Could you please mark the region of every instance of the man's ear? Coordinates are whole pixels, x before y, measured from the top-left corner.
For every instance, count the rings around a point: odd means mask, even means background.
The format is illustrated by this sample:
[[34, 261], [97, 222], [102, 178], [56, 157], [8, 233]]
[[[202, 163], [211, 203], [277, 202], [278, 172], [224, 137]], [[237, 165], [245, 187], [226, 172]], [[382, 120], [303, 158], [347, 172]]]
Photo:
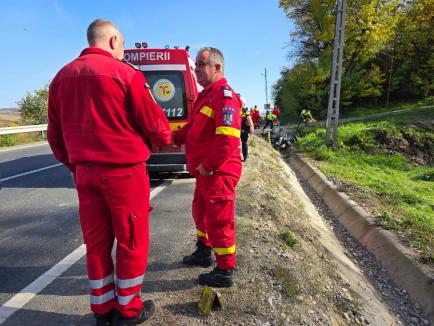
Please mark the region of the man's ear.
[[217, 72], [221, 72], [221, 65], [217, 63], [213, 66], [215, 66]]
[[115, 50], [117, 47], [118, 40], [116, 35], [114, 35], [110, 37], [109, 41], [109, 45], [112, 50]]

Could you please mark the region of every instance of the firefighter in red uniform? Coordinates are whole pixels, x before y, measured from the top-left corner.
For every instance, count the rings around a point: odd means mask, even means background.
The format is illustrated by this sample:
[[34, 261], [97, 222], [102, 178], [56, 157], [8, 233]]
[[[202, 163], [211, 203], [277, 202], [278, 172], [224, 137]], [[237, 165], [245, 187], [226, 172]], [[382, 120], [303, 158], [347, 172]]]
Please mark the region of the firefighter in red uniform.
[[280, 117], [281, 112], [279, 107], [276, 104], [273, 109], [272, 114], [273, 114], [277, 117], [276, 118], [273, 123], [275, 124], [273, 125], [279, 125], [280, 123], [279, 119]]
[[[97, 325], [136, 325], [149, 318], [155, 310], [152, 300], [142, 301], [139, 296], [146, 267], [149, 243], [148, 217], [150, 188], [145, 162], [150, 156], [149, 142], [163, 147], [171, 142], [170, 126], [162, 110], [154, 101], [142, 73], [123, 61], [123, 36], [111, 22], [98, 19], [90, 24], [87, 31], [89, 47], [83, 50], [79, 57], [61, 69], [53, 80], [49, 89], [48, 122], [48, 140], [56, 158], [68, 167], [73, 174], [79, 200], [80, 221], [87, 252], [87, 268], [90, 285], [90, 297], [91, 309], [95, 314]], [[114, 269], [111, 253], [115, 237], [117, 241], [116, 256], [116, 283], [114, 279]]]
[[252, 114], [252, 118], [254, 125], [255, 129], [258, 128], [259, 128], [260, 116], [259, 107], [258, 109], [256, 105], [255, 104]]
[[195, 103], [191, 120], [181, 129], [175, 133], [175, 143], [179, 145], [185, 142], [188, 169], [196, 178], [196, 186], [193, 199], [192, 212], [196, 227], [197, 239], [197, 249], [192, 255], [182, 258], [185, 264], [206, 267], [211, 266], [213, 261], [211, 253], [213, 249], [216, 258], [217, 266], [213, 271], [199, 275], [199, 284], [217, 287], [230, 287], [233, 283], [233, 272], [235, 265], [235, 254], [236, 248], [234, 215], [235, 197], [235, 189], [241, 175], [242, 166], [240, 154], [241, 100], [234, 90], [229, 86], [224, 76], [224, 61], [222, 53], [217, 49], [211, 47], [201, 48], [196, 58], [196, 66], [195, 71], [198, 83], [205, 88], [199, 95]]

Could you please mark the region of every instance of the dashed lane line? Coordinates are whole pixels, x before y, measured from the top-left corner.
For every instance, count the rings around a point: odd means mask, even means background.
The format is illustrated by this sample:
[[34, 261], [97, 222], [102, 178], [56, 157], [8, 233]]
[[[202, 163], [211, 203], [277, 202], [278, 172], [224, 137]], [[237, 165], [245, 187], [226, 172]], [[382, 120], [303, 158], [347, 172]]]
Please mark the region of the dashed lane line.
[[[6, 321], [10, 316], [20, 309], [31, 300], [40, 292], [50, 284], [58, 277], [61, 275], [86, 254], [86, 249], [84, 244], [83, 244], [75, 250], [46, 272], [22, 290], [10, 299], [0, 307], [0, 325]], [[156, 196], [172, 183], [171, 181], [165, 181], [151, 191], [150, 195], [150, 199], [152, 199]]]

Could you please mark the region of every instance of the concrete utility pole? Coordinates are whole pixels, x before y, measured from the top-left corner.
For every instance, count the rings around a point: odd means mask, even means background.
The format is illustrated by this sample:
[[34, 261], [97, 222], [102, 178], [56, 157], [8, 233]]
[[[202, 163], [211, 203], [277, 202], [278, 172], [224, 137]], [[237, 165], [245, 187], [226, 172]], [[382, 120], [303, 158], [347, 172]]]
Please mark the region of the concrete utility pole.
[[270, 103], [268, 101], [268, 89], [267, 76], [267, 72], [266, 68], [264, 68], [265, 70], [265, 76], [264, 74], [265, 80], [265, 88], [266, 100], [266, 104]]
[[265, 74], [262, 74], [260, 75], [264, 76], [265, 80], [265, 91], [266, 101], [264, 107], [265, 110], [269, 110], [270, 108], [270, 106], [268, 100], [268, 85], [267, 76], [267, 72], [266, 68], [264, 68], [265, 72]]
[[343, 57], [344, 38], [346, 11], [346, 0], [337, 0], [336, 5], [336, 21], [333, 52], [330, 82], [328, 108], [326, 127], [326, 145], [336, 147], [340, 99], [341, 81]]

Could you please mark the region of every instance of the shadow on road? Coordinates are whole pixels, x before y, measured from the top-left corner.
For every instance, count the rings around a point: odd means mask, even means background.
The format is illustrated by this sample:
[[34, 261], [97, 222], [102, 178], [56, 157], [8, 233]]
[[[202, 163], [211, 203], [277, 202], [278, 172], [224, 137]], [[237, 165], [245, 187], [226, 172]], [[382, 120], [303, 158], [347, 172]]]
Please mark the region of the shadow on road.
[[[74, 188], [73, 182], [69, 172], [65, 166], [61, 165], [37, 172], [31, 174], [20, 176], [16, 178], [8, 180], [3, 180], [1, 183], [1, 188]], [[13, 176], [39, 169], [60, 163], [54, 159], [53, 154], [46, 154], [29, 157], [20, 158], [15, 160], [0, 163], [0, 179], [6, 179]], [[192, 177], [189, 173], [183, 172], [175, 173], [173, 172], [150, 173], [150, 179], [151, 187], [157, 186], [162, 181], [165, 179], [187, 179]]]
[[[70, 174], [66, 167], [60, 165], [48, 169], [21, 176], [8, 180], [3, 180], [1, 183], [2, 188], [74, 188]], [[21, 174], [54, 165], [59, 163], [54, 158], [52, 154], [44, 154], [29, 157], [25, 157], [10, 161], [0, 163], [0, 178], [4, 179]]]
[[67, 314], [54, 312], [50, 312], [28, 309], [23, 309], [18, 311], [10, 317], [7, 321], [2, 324], [2, 326], [29, 325], [37, 326], [39, 325], [43, 326], [50, 325], [81, 325], [95, 325], [95, 319], [92, 313], [87, 314], [83, 316], [74, 314]]

